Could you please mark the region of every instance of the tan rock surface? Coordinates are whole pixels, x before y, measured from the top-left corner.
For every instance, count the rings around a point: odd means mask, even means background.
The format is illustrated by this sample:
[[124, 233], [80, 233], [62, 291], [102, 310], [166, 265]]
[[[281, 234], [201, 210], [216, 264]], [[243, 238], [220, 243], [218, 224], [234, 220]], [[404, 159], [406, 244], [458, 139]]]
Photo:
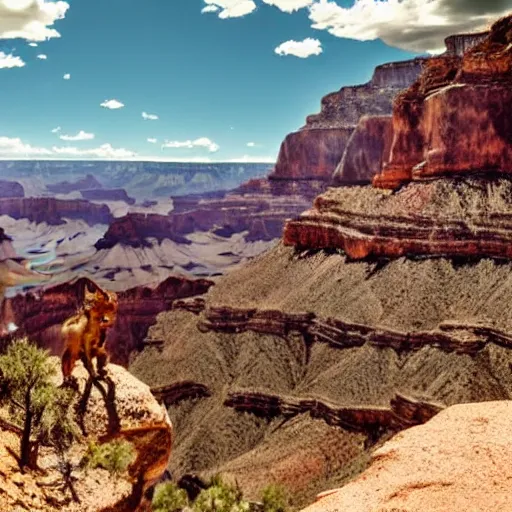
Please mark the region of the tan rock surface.
[[373, 454], [373, 463], [361, 476], [341, 489], [332, 493], [328, 492], [313, 505], [304, 510], [308, 512], [337, 512], [341, 511], [362, 512], [440, 512], [451, 511], [480, 512], [509, 512], [512, 508], [512, 493], [509, 488], [512, 477], [512, 401], [457, 405], [440, 413], [426, 424], [400, 433]]

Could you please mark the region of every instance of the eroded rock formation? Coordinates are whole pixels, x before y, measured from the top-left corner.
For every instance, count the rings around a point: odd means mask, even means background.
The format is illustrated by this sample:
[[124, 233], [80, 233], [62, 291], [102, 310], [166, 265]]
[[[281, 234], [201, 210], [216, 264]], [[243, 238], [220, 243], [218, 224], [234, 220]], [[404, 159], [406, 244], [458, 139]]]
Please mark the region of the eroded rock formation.
[[87, 174], [85, 177], [74, 182], [64, 181], [52, 184], [47, 184], [47, 189], [51, 192], [57, 194], [68, 194], [75, 191], [89, 190], [98, 189], [102, 189], [102, 184], [91, 174]]
[[105, 205], [97, 205], [85, 200], [61, 200], [53, 198], [5, 198], [0, 200], [0, 215], [7, 215], [15, 219], [26, 218], [33, 222], [40, 223], [44, 222], [55, 225], [64, 223], [64, 218], [75, 219], [84, 219], [89, 225], [98, 224], [108, 224], [112, 218], [109, 208]]
[[81, 194], [84, 199], [92, 201], [122, 201], [130, 205], [134, 205], [136, 201], [134, 198], [128, 196], [127, 192], [123, 189], [112, 189], [95, 188], [89, 189], [81, 190]]
[[448, 175], [486, 171], [508, 174], [512, 172], [511, 161], [512, 119], [512, 51], [510, 44], [512, 30], [510, 17], [496, 23], [486, 37], [466, 52], [462, 57], [450, 53], [428, 60], [425, 65], [425, 69], [418, 82], [398, 97], [393, 114], [394, 139], [389, 163], [375, 180], [375, 186], [394, 189], [406, 182]]

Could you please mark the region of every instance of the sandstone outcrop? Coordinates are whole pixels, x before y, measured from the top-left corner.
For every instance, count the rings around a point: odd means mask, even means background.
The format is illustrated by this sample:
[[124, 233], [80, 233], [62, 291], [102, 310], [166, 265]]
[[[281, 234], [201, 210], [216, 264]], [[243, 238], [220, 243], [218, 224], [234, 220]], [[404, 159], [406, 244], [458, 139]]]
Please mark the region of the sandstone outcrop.
[[378, 510], [399, 510], [405, 512], [459, 510], [507, 512], [512, 506], [512, 497], [509, 491], [509, 482], [512, 477], [509, 461], [512, 454], [511, 419], [512, 405], [510, 401], [458, 405], [448, 408], [424, 425], [415, 427], [398, 435], [373, 453], [371, 466], [359, 477], [342, 488], [322, 493], [316, 503], [304, 510], [308, 512], [332, 512], [342, 510], [350, 510], [354, 512], [372, 512]]
[[[72, 468], [72, 479], [75, 495], [80, 502], [73, 501], [69, 492], [64, 485], [63, 474], [59, 471], [58, 458], [49, 448], [40, 449], [39, 462], [42, 471], [19, 473], [15, 459], [6, 452], [16, 443], [16, 434], [5, 430], [0, 424], [0, 488], [0, 510], [15, 510], [19, 507], [25, 510], [51, 512], [58, 510], [68, 512], [98, 512], [136, 510], [144, 500], [145, 491], [162, 477], [168, 464], [172, 445], [172, 425], [166, 412], [153, 397], [148, 387], [133, 377], [124, 369], [115, 365], [107, 365], [107, 378], [92, 385], [86, 369], [79, 362], [74, 371], [78, 390], [77, 398], [76, 419], [83, 433], [74, 443], [67, 456]], [[90, 441], [103, 442], [122, 438], [132, 444], [136, 456], [128, 470], [128, 479], [121, 478], [116, 481], [102, 469], [84, 470], [79, 465]], [[60, 368], [60, 361], [55, 357], [54, 364]]]
[[21, 198], [25, 196], [25, 192], [23, 186], [17, 182], [13, 181], [0, 180], [0, 198]]
[[449, 53], [427, 61], [423, 73], [417, 83], [397, 98], [393, 114], [394, 137], [389, 164], [384, 167], [381, 175], [376, 177], [374, 183], [378, 187], [395, 189], [404, 183], [454, 174], [481, 172], [511, 173], [512, 149], [512, 129], [509, 120], [512, 116], [511, 105], [512, 50], [510, 46], [511, 16], [496, 23], [489, 34], [465, 53], [462, 57]]
[[[158, 314], [172, 308], [174, 301], [205, 293], [213, 282], [204, 279], [192, 280], [180, 277], [170, 277], [155, 287], [138, 287], [118, 293], [119, 307], [116, 323], [109, 331], [107, 338], [108, 349], [112, 362], [127, 365], [130, 355], [134, 350], [141, 349], [149, 327], [154, 323]], [[73, 315], [82, 303], [85, 287], [95, 285], [84, 277], [71, 282], [50, 287], [38, 292], [29, 292], [6, 300], [4, 323], [12, 322], [20, 328], [18, 334], [25, 335], [56, 354], [62, 354], [62, 341], [60, 335], [60, 327], [65, 320]]]
[[63, 224], [65, 219], [84, 219], [89, 225], [100, 224], [108, 224], [112, 218], [109, 208], [105, 205], [97, 205], [85, 200], [61, 200], [53, 198], [5, 198], [0, 200], [0, 215], [7, 215], [15, 219], [25, 218], [33, 222], [39, 223], [46, 222], [47, 224], [56, 225]]

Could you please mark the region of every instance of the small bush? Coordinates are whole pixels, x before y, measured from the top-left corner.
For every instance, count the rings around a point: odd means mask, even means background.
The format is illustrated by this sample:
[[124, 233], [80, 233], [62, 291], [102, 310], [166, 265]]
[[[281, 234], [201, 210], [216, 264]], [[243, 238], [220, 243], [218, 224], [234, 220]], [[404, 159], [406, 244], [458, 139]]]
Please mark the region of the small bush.
[[271, 484], [265, 488], [262, 492], [262, 498], [263, 512], [287, 512], [289, 509], [289, 501], [288, 496], [286, 490], [282, 487], [275, 484]]
[[241, 490], [224, 482], [219, 477], [215, 477], [212, 481], [213, 485], [200, 493], [193, 504], [193, 510], [196, 512], [248, 512], [250, 508], [249, 503], [243, 499]]
[[152, 507], [154, 512], [178, 512], [188, 507], [189, 505], [188, 498], [185, 490], [181, 489], [174, 483], [166, 482], [156, 486], [152, 502]]
[[131, 463], [133, 463], [136, 457], [136, 451], [132, 444], [124, 440], [114, 440], [114, 441], [101, 444], [92, 443], [89, 447], [88, 451], [85, 456], [82, 465], [87, 469], [101, 468], [107, 470], [113, 477], [118, 478], [127, 471]]

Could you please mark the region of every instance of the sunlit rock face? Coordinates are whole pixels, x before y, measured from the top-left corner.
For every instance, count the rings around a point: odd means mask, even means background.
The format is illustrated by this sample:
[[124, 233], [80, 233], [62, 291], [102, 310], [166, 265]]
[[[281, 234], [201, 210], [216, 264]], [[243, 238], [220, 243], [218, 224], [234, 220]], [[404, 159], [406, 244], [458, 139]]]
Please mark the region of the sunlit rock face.
[[463, 173], [490, 172], [501, 174], [512, 174], [512, 124], [510, 120], [512, 116], [512, 49], [510, 45], [512, 30], [511, 18], [507, 17], [494, 25], [489, 35], [473, 46], [462, 56], [449, 53], [426, 61], [425, 69], [418, 82], [398, 97], [393, 114], [394, 137], [389, 164], [385, 165], [381, 174], [374, 179], [375, 186], [393, 189], [409, 181]]

